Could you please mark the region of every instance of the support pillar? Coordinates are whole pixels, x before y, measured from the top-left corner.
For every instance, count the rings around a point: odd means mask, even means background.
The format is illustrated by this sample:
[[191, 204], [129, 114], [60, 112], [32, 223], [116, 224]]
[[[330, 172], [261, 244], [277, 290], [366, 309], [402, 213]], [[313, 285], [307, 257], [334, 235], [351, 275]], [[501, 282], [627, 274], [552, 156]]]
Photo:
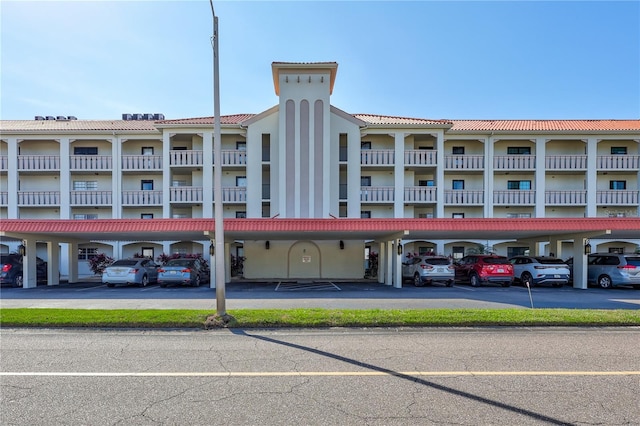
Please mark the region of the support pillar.
[[70, 284], [78, 282], [78, 243], [74, 242], [70, 242], [68, 245], [68, 256], [69, 264], [68, 279], [68, 283]]
[[60, 262], [60, 248], [58, 242], [47, 242], [47, 257], [48, 261], [47, 266], [47, 285], [59, 285], [60, 279], [60, 272], [59, 268]]

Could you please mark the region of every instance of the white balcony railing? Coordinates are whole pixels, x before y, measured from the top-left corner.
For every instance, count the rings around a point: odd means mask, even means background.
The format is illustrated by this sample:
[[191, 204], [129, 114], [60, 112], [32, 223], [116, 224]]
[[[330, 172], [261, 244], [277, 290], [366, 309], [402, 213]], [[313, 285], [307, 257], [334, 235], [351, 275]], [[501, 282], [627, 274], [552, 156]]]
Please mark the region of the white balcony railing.
[[587, 193], [585, 190], [567, 190], [565, 191], [545, 191], [545, 205], [563, 205], [567, 206], [578, 205], [586, 205]]
[[480, 190], [444, 190], [445, 204], [447, 205], [484, 205], [484, 191]]
[[221, 152], [222, 158], [222, 166], [246, 166], [247, 162], [247, 152], [240, 150], [224, 150]]
[[148, 190], [136, 190], [132, 191], [122, 191], [122, 206], [141, 206], [162, 205], [162, 191]]
[[372, 166], [387, 165], [391, 166], [395, 164], [395, 150], [372, 150], [366, 149], [361, 151], [361, 165], [366, 166]]
[[628, 155], [605, 155], [597, 157], [597, 170], [632, 170], [637, 171], [640, 167], [640, 156]]
[[536, 155], [507, 155], [505, 156], [494, 156], [494, 170], [535, 170], [536, 164]]
[[45, 171], [60, 170], [60, 155], [18, 155], [18, 170], [25, 171]]
[[638, 205], [639, 196], [638, 198], [639, 191], [635, 190], [609, 190], [605, 191], [597, 191], [596, 196], [596, 201], [598, 205]]
[[432, 150], [406, 150], [404, 154], [404, 161], [405, 165], [418, 166], [437, 166], [437, 159], [436, 152]]
[[169, 153], [169, 162], [171, 166], [203, 166], [203, 150], [171, 150]]
[[404, 187], [404, 203], [436, 203], [436, 187], [432, 186], [418, 186], [416, 187]]
[[247, 199], [246, 194], [246, 187], [222, 187], [222, 193], [223, 203], [246, 203]]
[[485, 166], [484, 165], [484, 155], [446, 155], [445, 158], [445, 169], [450, 170], [483, 170]]
[[112, 156], [108, 155], [71, 155], [70, 158], [70, 170], [112, 170]]
[[361, 202], [393, 202], [395, 197], [395, 187], [379, 187], [365, 186], [361, 188]]
[[60, 191], [19, 191], [18, 194], [18, 206], [60, 206]]
[[545, 157], [545, 166], [546, 170], [550, 170], [567, 171], [572, 170], [581, 171], [586, 170], [587, 166], [587, 155], [551, 155]]
[[203, 201], [203, 187], [189, 186], [178, 186], [174, 187], [170, 187], [170, 201], [177, 203], [193, 203], [198, 202], [198, 203]]
[[8, 170], [8, 156], [6, 155], [0, 155], [0, 170], [4, 171]]
[[122, 155], [122, 169], [130, 171], [133, 170], [162, 170], [162, 156], [156, 155]]
[[71, 191], [70, 196], [70, 205], [97, 206], [108, 206], [112, 204], [112, 191]]
[[535, 190], [500, 190], [493, 192], [493, 201], [494, 205], [507, 205], [511, 206], [516, 205], [535, 205]]

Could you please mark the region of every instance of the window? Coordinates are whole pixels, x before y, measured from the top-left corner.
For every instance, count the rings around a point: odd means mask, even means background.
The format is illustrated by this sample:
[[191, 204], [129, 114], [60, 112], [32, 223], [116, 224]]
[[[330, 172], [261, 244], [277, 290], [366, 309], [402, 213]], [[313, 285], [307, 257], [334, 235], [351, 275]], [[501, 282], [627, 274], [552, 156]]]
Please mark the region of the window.
[[367, 219], [371, 218], [371, 211], [361, 211], [361, 218], [365, 218]]
[[531, 190], [531, 181], [529, 180], [523, 180], [521, 181], [508, 181], [507, 189], [510, 190]]
[[457, 219], [466, 217], [465, 216], [465, 214], [463, 213], [452, 213], [452, 218]]
[[371, 177], [369, 176], [361, 176], [361, 186], [371, 186]]
[[530, 155], [531, 153], [531, 148], [529, 147], [508, 147], [507, 150], [507, 154], [510, 155]]
[[626, 190], [626, 181], [615, 180], [611, 180], [613, 181], [610, 181], [610, 189], [613, 190]]
[[153, 190], [153, 180], [141, 180], [141, 190]]
[[97, 190], [97, 181], [74, 181], [73, 184], [73, 190], [76, 191], [80, 191]]
[[434, 180], [419, 180], [418, 182], [418, 186], [427, 186], [431, 187], [435, 186], [434, 184]]
[[235, 216], [236, 214], [236, 218], [240, 218], [245, 219], [246, 217], [246, 211], [236, 211]]
[[464, 180], [453, 180], [452, 183], [452, 189], [455, 190], [463, 190], [464, 188]]
[[74, 214], [73, 217], [74, 220], [89, 220], [98, 219], [98, 214]]
[[244, 141], [237, 141], [236, 144], [236, 150], [242, 151], [246, 151], [246, 142]]
[[435, 148], [432, 146], [419, 146], [418, 149], [421, 150], [432, 150]]
[[153, 213], [142, 213], [140, 216], [141, 219], [153, 219], [154, 217]]
[[98, 254], [98, 249], [96, 248], [79, 248], [78, 253], [78, 260], [88, 260], [93, 258], [97, 256]]
[[141, 150], [141, 154], [144, 155], [153, 155], [154, 153], [154, 148], [152, 147], [142, 147]]
[[515, 256], [526, 255], [528, 251], [529, 253], [529, 247], [507, 247], [507, 257], [511, 258]]
[[455, 155], [464, 155], [465, 153], [465, 147], [463, 146], [456, 146], [452, 147], [452, 154]]
[[454, 246], [452, 249], [452, 257], [455, 259], [461, 259], [463, 256], [464, 258], [464, 247], [462, 246]]
[[172, 150], [179, 151], [186, 151], [187, 149], [187, 147], [181, 146], [176, 146], [172, 148]]
[[171, 186], [174, 187], [183, 187], [187, 186], [187, 181], [185, 180], [172, 180]]
[[153, 259], [154, 257], [154, 248], [152, 247], [142, 247], [142, 256], [146, 258]]
[[98, 155], [98, 148], [96, 147], [74, 147], [74, 151], [73, 154], [76, 155]]
[[622, 254], [624, 253], [624, 247], [610, 247], [608, 250], [609, 253]]
[[531, 218], [531, 213], [507, 213], [506, 216], [508, 218]]
[[611, 147], [611, 154], [614, 155], [626, 155], [627, 153], [627, 147]]
[[434, 218], [434, 214], [432, 213], [419, 213], [418, 216], [418, 218], [423, 219], [430, 219]]
[[246, 176], [237, 176], [236, 179], [236, 186], [239, 187], [246, 187], [247, 185], [247, 180]]
[[361, 142], [361, 149], [364, 150], [370, 150], [372, 149], [372, 145], [370, 141], [363, 141], [365, 142]]

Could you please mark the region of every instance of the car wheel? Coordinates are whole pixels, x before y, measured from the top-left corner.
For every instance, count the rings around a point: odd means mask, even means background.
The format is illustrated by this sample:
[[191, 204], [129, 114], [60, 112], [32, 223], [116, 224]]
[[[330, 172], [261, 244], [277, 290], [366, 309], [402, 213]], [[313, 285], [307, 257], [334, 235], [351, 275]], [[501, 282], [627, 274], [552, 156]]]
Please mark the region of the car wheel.
[[612, 282], [610, 277], [606, 275], [603, 275], [599, 277], [597, 282], [600, 287], [604, 289], [611, 288], [612, 286]]
[[146, 276], [145, 274], [142, 278], [140, 285], [142, 287], [146, 287], [148, 285], [149, 281], [147, 274]]
[[192, 286], [197, 287], [201, 286], [200, 285], [200, 277], [198, 274], [195, 279], [192, 283]]
[[454, 280], [449, 280], [446, 282], [446, 286], [448, 287], [452, 287], [454, 283]]
[[107, 287], [111, 288], [115, 287], [115, 284], [111, 283], [107, 283]]
[[18, 287], [23, 287], [23, 276], [21, 275], [16, 275], [13, 282], [12, 286], [17, 288]]
[[425, 285], [425, 284], [421, 279], [421, 277], [417, 274], [415, 274], [413, 280], [414, 286], [419, 287], [421, 287]]
[[471, 286], [475, 287], [479, 287], [480, 286], [480, 282], [479, 277], [475, 274], [474, 274], [470, 276], [470, 282]]
[[527, 287], [527, 282], [529, 286], [531, 288], [533, 288], [535, 285], [531, 274], [527, 272], [524, 272], [521, 277], [521, 282], [524, 287]]

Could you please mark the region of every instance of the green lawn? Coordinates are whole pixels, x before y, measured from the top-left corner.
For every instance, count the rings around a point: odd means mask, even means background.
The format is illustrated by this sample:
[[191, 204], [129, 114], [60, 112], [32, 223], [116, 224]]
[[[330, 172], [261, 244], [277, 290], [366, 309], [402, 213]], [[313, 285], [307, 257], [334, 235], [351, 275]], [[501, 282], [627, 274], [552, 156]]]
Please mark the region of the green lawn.
[[307, 327], [378, 327], [401, 326], [432, 326], [445, 327], [468, 326], [640, 326], [640, 310], [532, 309], [372, 309], [368, 310], [344, 309], [244, 309], [229, 311], [223, 322], [213, 310], [113, 310], [79, 309], [19, 308], [17, 309], [0, 309], [0, 327], [91, 327], [156, 328], [189, 328], [198, 329], [222, 327], [244, 328]]

